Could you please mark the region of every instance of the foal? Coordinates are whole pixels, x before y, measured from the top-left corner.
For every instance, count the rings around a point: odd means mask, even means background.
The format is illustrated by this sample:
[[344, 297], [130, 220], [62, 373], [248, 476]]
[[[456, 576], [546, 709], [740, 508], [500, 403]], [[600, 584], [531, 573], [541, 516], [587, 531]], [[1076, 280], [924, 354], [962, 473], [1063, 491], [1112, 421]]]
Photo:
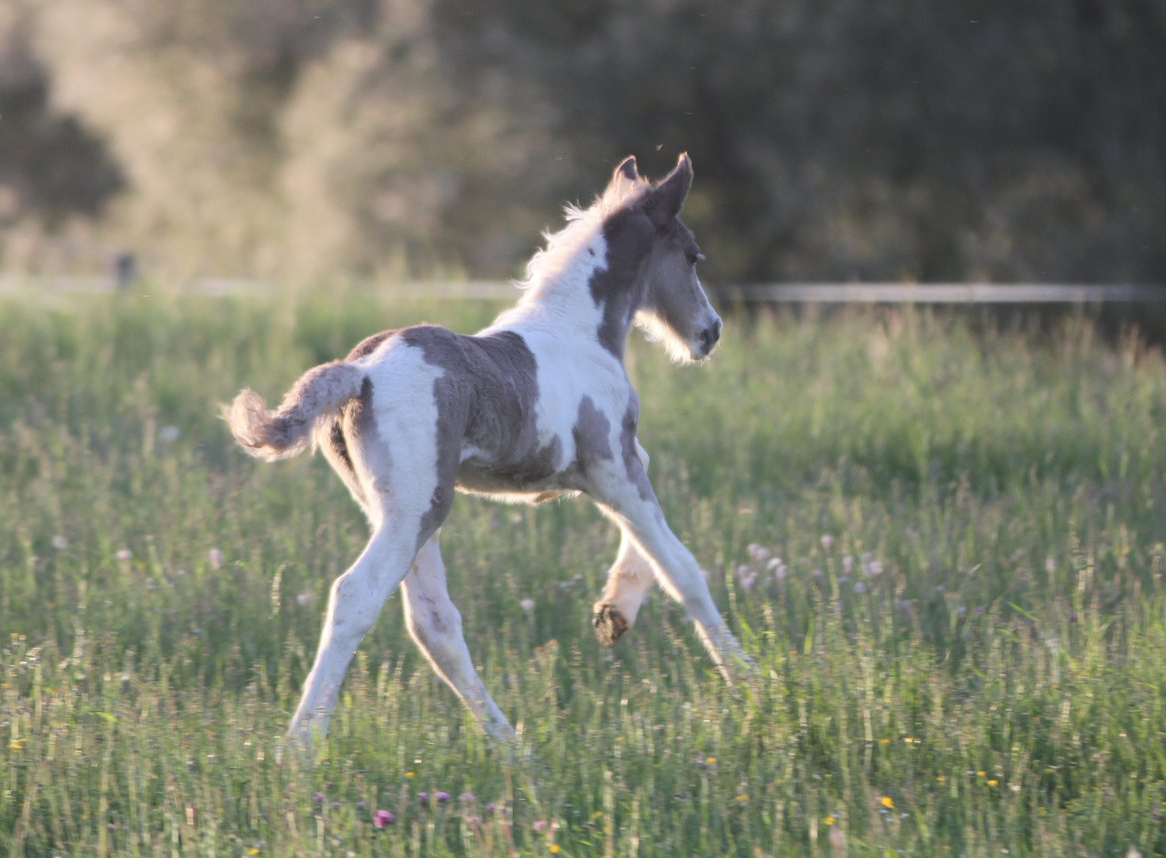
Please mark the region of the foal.
[[588, 210], [568, 209], [568, 224], [531, 261], [521, 301], [476, 336], [459, 335], [432, 325], [378, 333], [359, 344], [345, 359], [312, 368], [297, 381], [276, 411], [268, 411], [257, 393], [244, 389], [223, 413], [236, 439], [250, 454], [273, 461], [318, 445], [370, 520], [372, 537], [356, 562], [333, 583], [316, 659], [288, 732], [289, 739], [306, 744], [314, 732], [325, 733], [346, 667], [389, 595], [402, 584], [407, 628], [438, 674], [459, 695], [492, 740], [507, 741], [515, 734], [477, 675], [462, 635], [460, 614], [449, 597], [437, 532], [450, 510], [455, 489], [491, 497], [536, 503], [565, 494], [586, 493], [622, 531], [620, 548], [592, 617], [597, 637], [610, 646], [630, 627], [654, 579], [689, 611], [702, 641], [725, 678], [755, 670], [717, 611], [696, 560], [667, 526], [647, 474], [648, 457], [636, 438], [638, 399], [622, 364], [626, 340], [633, 321], [664, 342], [677, 360], [696, 361], [709, 356], [723, 328], [694, 270], [702, 256], [690, 230], [677, 218], [694, 176], [689, 158], [683, 154], [672, 172], [655, 186], [640, 177], [633, 157], [619, 164], [606, 190]]

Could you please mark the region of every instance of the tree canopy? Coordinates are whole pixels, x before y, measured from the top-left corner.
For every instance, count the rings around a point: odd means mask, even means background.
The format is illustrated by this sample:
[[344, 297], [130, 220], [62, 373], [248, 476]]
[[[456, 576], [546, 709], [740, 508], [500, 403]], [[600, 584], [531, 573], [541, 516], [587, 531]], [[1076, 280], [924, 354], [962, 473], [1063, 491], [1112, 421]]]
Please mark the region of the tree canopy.
[[634, 152], [647, 175], [662, 174], [681, 150], [691, 152], [698, 178], [685, 215], [708, 249], [710, 277], [722, 280], [917, 280], [1154, 281], [1166, 274], [1166, 65], [1166, 6], [1157, 0], [1034, 0], [1026, 3], [824, 0], [744, 0], [719, 6], [685, 0], [474, 3], [464, 0], [89, 0], [15, 0], [0, 11], [0, 266], [25, 270], [84, 265], [101, 254], [131, 250], [150, 268], [183, 273], [309, 277], [464, 271], [483, 276], [515, 275], [563, 201], [589, 199], [621, 156]]

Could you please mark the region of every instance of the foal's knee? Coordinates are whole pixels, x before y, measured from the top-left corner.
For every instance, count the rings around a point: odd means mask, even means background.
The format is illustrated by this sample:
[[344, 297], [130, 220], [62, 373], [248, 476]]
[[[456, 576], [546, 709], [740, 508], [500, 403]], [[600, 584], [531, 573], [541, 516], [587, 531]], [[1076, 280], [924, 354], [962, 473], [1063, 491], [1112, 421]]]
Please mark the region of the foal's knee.
[[330, 609], [327, 632], [334, 642], [357, 646], [375, 622], [384, 599], [375, 592], [375, 586], [358, 570], [350, 570], [339, 577], [333, 582], [330, 592]]

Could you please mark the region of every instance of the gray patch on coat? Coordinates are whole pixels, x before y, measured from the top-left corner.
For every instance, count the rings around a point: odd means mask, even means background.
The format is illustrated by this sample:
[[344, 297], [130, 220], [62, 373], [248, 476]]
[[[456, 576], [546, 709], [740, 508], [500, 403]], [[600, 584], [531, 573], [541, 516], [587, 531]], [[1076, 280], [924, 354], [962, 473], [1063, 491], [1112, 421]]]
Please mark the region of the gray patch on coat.
[[655, 316], [683, 340], [695, 339], [704, 324], [708, 302], [692, 262], [702, 254], [691, 231], [678, 217], [661, 233], [661, 239], [654, 250], [645, 277], [645, 292], [641, 309]]
[[342, 416], [336, 416], [318, 437], [318, 443], [323, 454], [344, 483], [360, 506], [367, 512], [367, 500], [359, 483], [351, 457], [348, 450], [348, 442], [345, 437]]
[[[324, 454], [366, 513], [371, 516], [373, 512], [371, 505], [375, 498], [387, 496], [389, 487], [385, 480], [390, 473], [391, 461], [389, 441], [379, 433], [372, 405], [374, 386], [370, 378], [365, 376], [359, 396], [346, 404], [337, 419], [329, 428], [321, 443]], [[362, 482], [361, 474], [371, 481], [371, 486]]]
[[645, 468], [636, 450], [636, 435], [638, 419], [638, 398], [633, 394], [622, 422], [620, 440], [623, 460], [627, 477], [636, 487], [642, 500], [654, 500], [655, 496]]
[[[528, 490], [542, 487], [559, 469], [563, 446], [557, 437], [540, 446], [534, 408], [538, 396], [537, 361], [521, 336], [509, 330], [482, 336], [463, 336], [436, 326], [418, 326], [400, 332], [407, 345], [421, 349], [425, 362], [444, 371], [434, 382], [434, 395], [437, 407], [437, 485], [419, 535], [423, 542], [442, 522], [451, 508], [455, 484], [486, 490]], [[480, 458], [461, 463], [461, 452], [468, 445], [480, 451]]]
[[[363, 382], [359, 399], [351, 401], [341, 408], [339, 412], [323, 429], [317, 437], [321, 451], [363, 509], [369, 513], [368, 501], [356, 472], [350, 452], [350, 446], [358, 443], [359, 436], [355, 434], [357, 416], [363, 414], [371, 401], [372, 391], [372, 381], [366, 377]], [[367, 356], [373, 352], [387, 339], [398, 333], [398, 329], [390, 329], [367, 337], [358, 343], [347, 355], [344, 362], [349, 363]]]
[[576, 456], [579, 468], [585, 473], [590, 463], [597, 461], [609, 461], [614, 459], [610, 443], [611, 423], [603, 412], [597, 407], [590, 396], [585, 395], [580, 402], [577, 418], [573, 431], [576, 447]]
[[604, 221], [603, 233], [606, 244], [606, 267], [592, 275], [589, 285], [591, 296], [603, 314], [597, 333], [600, 344], [622, 361], [628, 332], [635, 314], [646, 297], [646, 284], [642, 276], [643, 268], [649, 257], [656, 231], [651, 222], [637, 205], [618, 210]]
[[371, 481], [371, 492], [377, 496], [383, 497], [389, 494], [391, 486], [388, 480], [391, 467], [391, 458], [388, 439], [383, 437], [378, 430], [372, 401], [375, 392], [371, 379], [366, 377], [360, 397], [349, 403], [344, 412], [344, 435], [351, 440], [352, 449], [357, 450], [362, 459], [367, 478]]
[[373, 352], [387, 339], [399, 333], [401, 329], [392, 329], [380, 332], [367, 337], [356, 345], [345, 358], [345, 362], [352, 362], [367, 356]]

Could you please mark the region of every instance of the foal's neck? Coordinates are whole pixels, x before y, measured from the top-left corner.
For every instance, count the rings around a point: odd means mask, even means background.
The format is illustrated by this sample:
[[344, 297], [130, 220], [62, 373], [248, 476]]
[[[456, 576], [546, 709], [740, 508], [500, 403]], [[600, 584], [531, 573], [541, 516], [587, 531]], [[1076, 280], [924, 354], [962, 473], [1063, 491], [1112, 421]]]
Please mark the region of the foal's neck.
[[612, 266], [602, 228], [575, 237], [571, 247], [551, 245], [536, 258], [523, 295], [515, 306], [503, 312], [490, 328], [538, 328], [566, 338], [580, 337], [598, 343], [622, 362], [626, 340], [638, 305], [631, 289], [635, 271], [615, 270], [624, 266]]

